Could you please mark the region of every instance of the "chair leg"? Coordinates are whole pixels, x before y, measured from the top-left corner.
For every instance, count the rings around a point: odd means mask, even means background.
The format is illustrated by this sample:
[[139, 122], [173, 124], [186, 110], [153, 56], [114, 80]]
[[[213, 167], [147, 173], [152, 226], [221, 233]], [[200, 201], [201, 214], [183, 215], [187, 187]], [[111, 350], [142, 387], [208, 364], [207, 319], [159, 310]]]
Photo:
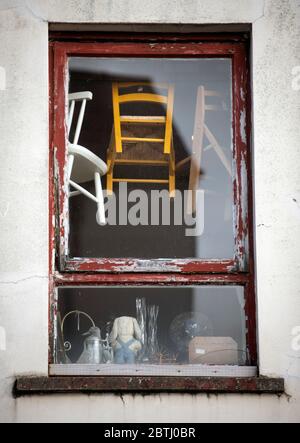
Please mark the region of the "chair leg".
[[203, 86], [199, 86], [197, 94], [195, 117], [193, 136], [193, 142], [191, 162], [190, 170], [189, 187], [188, 199], [187, 208], [187, 212], [190, 216], [195, 213], [197, 208], [196, 209], [197, 200], [196, 202], [197, 191], [199, 187], [199, 184], [201, 168], [202, 153], [203, 149], [205, 116], [205, 91]]
[[102, 226], [106, 224], [105, 211], [104, 204], [104, 200], [100, 174], [97, 171], [95, 174], [95, 186], [97, 202], [97, 210], [96, 219], [98, 224]]
[[106, 177], [106, 181], [107, 195], [112, 195], [113, 193], [113, 170], [111, 157], [111, 153], [108, 151], [107, 157], [107, 161], [108, 171]]
[[68, 166], [67, 164], [68, 172], [68, 179], [72, 178], [71, 177], [72, 172], [74, 163], [74, 155], [69, 155], [68, 158]]
[[113, 193], [113, 172], [114, 168], [115, 152], [115, 141], [114, 130], [114, 126], [113, 124], [111, 135], [109, 146], [107, 152], [107, 162], [108, 170], [106, 180], [107, 184], [106, 189], [107, 187], [107, 195], [112, 195]]
[[170, 198], [175, 198], [176, 183], [175, 182], [175, 173], [176, 168], [175, 161], [175, 155], [174, 148], [173, 137], [172, 135], [171, 142], [171, 148], [169, 166], [169, 188]]
[[68, 183], [67, 190], [68, 188], [68, 193], [69, 199], [72, 196], [70, 190], [70, 181], [73, 168], [74, 162], [74, 155], [68, 155], [67, 169], [68, 177]]

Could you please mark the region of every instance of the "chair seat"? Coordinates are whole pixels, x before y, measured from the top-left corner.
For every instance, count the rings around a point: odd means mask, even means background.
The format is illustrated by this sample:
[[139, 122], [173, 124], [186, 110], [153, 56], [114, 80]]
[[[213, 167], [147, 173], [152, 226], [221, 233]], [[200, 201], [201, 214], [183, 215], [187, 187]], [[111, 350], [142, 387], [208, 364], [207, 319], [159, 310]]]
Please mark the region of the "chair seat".
[[[116, 153], [116, 160], [132, 160], [161, 161], [165, 160], [168, 161], [168, 155], [164, 155], [164, 127], [151, 122], [147, 127], [136, 122], [130, 124], [128, 122], [122, 125], [122, 146], [123, 148], [122, 153]], [[148, 141], [149, 140], [162, 140], [158, 142]], [[136, 137], [140, 139], [138, 142], [134, 140]], [[126, 138], [131, 139], [133, 140], [127, 140]]]
[[144, 160], [147, 161], [155, 160], [160, 161], [164, 161], [168, 162], [168, 155], [164, 154], [163, 149], [163, 145], [156, 143], [150, 143], [136, 142], [138, 143], [123, 144], [123, 153], [116, 153], [116, 160], [134, 160], [134, 159], [142, 161]]
[[69, 144], [68, 147], [68, 155], [74, 155], [74, 163], [71, 176], [72, 180], [78, 183], [83, 183], [88, 182], [94, 179], [94, 174], [97, 172], [102, 176], [106, 174], [108, 170], [106, 163], [97, 156], [92, 152], [86, 148], [79, 145]]

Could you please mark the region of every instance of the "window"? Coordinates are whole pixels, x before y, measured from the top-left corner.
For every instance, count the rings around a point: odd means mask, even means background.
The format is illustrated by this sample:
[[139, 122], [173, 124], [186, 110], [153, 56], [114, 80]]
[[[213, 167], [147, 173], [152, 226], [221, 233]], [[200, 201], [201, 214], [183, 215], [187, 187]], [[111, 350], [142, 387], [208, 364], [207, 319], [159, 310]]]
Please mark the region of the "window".
[[255, 375], [256, 358], [254, 281], [251, 206], [251, 182], [249, 136], [247, 41], [237, 37], [173, 36], [125, 36], [122, 41], [115, 36], [102, 36], [95, 42], [51, 42], [51, 113], [52, 119], [51, 148], [51, 240], [52, 280], [51, 291], [52, 323], [51, 374], [182, 376], [208, 374]]

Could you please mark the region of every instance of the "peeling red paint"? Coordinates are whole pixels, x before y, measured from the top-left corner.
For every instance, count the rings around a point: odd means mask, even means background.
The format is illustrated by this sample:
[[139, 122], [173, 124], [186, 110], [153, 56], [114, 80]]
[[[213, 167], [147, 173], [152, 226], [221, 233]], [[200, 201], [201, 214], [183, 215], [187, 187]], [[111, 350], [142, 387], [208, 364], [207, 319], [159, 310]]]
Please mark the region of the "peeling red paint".
[[147, 273], [131, 274], [113, 274], [109, 273], [97, 274], [86, 273], [82, 275], [77, 273], [55, 273], [54, 278], [56, 286], [76, 286], [84, 284], [90, 286], [96, 285], [100, 286], [111, 285], [166, 285], [187, 285], [210, 284], [235, 284], [246, 285], [248, 282], [248, 276], [245, 274], [187, 274], [180, 273], [168, 274], [151, 274]]
[[185, 259], [180, 260], [176, 259], [164, 260], [150, 260], [128, 259], [82, 259], [68, 259], [66, 262], [66, 269], [70, 272], [104, 272], [127, 273], [134, 272], [138, 273], [142, 272], [155, 273], [165, 273], [176, 272], [181, 273], [187, 272], [192, 273], [199, 272], [199, 268], [203, 273], [218, 272], [231, 272], [235, 271], [235, 264], [234, 260], [227, 260], [221, 261], [213, 260], [209, 261]]
[[[248, 234], [247, 215], [247, 207], [244, 203], [247, 198], [247, 189], [243, 189], [243, 175], [247, 177], [247, 173], [244, 169], [246, 143], [245, 136], [242, 132], [240, 114], [245, 111], [245, 93], [240, 92], [245, 90], [245, 71], [246, 55], [243, 44], [225, 42], [221, 43], [207, 42], [200, 44], [196, 42], [189, 42], [184, 45], [178, 42], [170, 44], [141, 42], [137, 43], [128, 42], [115, 44], [110, 42], [94, 43], [59, 43], [54, 44], [55, 52], [54, 105], [57, 109], [54, 116], [54, 144], [57, 148], [57, 158], [59, 166], [59, 182], [60, 193], [59, 202], [61, 218], [60, 223], [60, 259], [61, 271], [128, 272], [144, 272], [147, 267], [147, 272], [222, 272], [247, 271], [247, 259], [248, 251], [246, 247]], [[68, 56], [72, 55], [81, 56], [124, 56], [128, 55], [162, 57], [162, 49], [165, 56], [173, 57], [217, 57], [221, 55], [232, 59], [233, 65], [234, 148], [235, 170], [236, 175], [233, 182], [236, 211], [236, 250], [233, 261], [214, 260], [210, 261], [196, 260], [172, 260], [147, 262], [146, 267], [142, 265], [140, 260], [129, 260], [120, 258], [108, 260], [102, 259], [88, 259], [76, 260], [68, 258], [68, 231], [67, 227], [68, 213], [64, 184], [65, 168], [65, 153], [67, 136], [65, 123], [66, 69]]]
[[[256, 365], [256, 310], [255, 306], [252, 211], [250, 147], [250, 114], [249, 82], [246, 44], [237, 36], [233, 38], [224, 37], [224, 41], [216, 41], [216, 36], [208, 36], [202, 41], [199, 35], [159, 36], [126, 36], [122, 35], [98, 37], [102, 41], [97, 43], [67, 42], [50, 42], [50, 206], [49, 224], [50, 232], [49, 270], [50, 314], [55, 306], [55, 287], [63, 286], [140, 285], [159, 285], [228, 284], [243, 285], [245, 289], [247, 324], [248, 331], [247, 344], [252, 364]], [[66, 143], [67, 137], [65, 118], [66, 88], [66, 72], [68, 55], [113, 57], [120, 56], [141, 56], [162, 57], [162, 50], [165, 57], [229, 57], [233, 62], [233, 154], [234, 158], [233, 181], [236, 240], [235, 255], [232, 260], [216, 260], [206, 261], [193, 259], [145, 260], [121, 258], [106, 259], [68, 258], [67, 234], [68, 210], [65, 188]], [[53, 320], [50, 315], [50, 343], [54, 335]], [[49, 352], [49, 362], [53, 357], [52, 343]], [[59, 217], [54, 219], [57, 202]], [[245, 133], [244, 120], [240, 115], [245, 115], [246, 129]], [[56, 172], [57, 190], [53, 179]], [[57, 264], [55, 260], [55, 249], [58, 257]], [[56, 203], [56, 190], [58, 199]]]

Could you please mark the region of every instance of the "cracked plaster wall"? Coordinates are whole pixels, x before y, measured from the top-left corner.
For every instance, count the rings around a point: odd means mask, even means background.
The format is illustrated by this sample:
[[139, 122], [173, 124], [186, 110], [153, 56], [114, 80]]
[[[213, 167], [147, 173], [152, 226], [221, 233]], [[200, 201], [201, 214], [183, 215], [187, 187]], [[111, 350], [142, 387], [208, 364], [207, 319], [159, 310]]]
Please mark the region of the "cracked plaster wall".
[[[300, 420], [300, 353], [292, 349], [292, 329], [300, 323], [299, 255], [300, 223], [300, 91], [292, 89], [294, 67], [300, 65], [300, 2], [296, 0], [197, 0], [174, 1], [112, 0], [18, 0], [0, 0], [0, 42], [0, 74], [6, 73], [0, 89], [0, 328], [6, 328], [6, 351], [0, 351], [0, 421], [135, 421], [258, 421]], [[235, 395], [208, 396], [204, 395], [155, 395], [147, 397], [126, 395], [122, 399], [111, 395], [35, 397], [15, 400], [11, 395], [14, 378], [17, 374], [47, 374], [48, 332], [48, 203], [48, 63], [47, 54], [48, 22], [65, 23], [175, 23], [180, 24], [253, 23], [252, 64], [253, 86], [253, 120], [256, 258], [257, 262], [258, 329], [261, 373], [265, 375], [285, 376], [288, 397]]]

